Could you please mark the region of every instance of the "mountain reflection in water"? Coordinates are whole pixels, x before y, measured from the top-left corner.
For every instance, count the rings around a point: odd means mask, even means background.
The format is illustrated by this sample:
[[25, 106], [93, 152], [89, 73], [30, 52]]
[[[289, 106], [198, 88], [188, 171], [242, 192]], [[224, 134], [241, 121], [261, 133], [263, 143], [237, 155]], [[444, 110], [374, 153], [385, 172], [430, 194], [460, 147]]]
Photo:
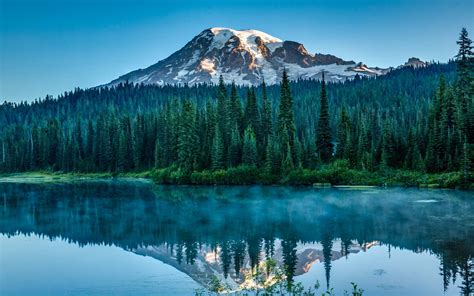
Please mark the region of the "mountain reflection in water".
[[[0, 184], [0, 195], [3, 199], [0, 221], [0, 231], [3, 235], [34, 234], [51, 238], [60, 238], [79, 245], [114, 245], [134, 253], [155, 258], [187, 274], [197, 282], [205, 286], [214, 274], [237, 290], [244, 281], [243, 273], [268, 258], [274, 258], [283, 269], [289, 282], [295, 281], [295, 277], [306, 273], [319, 261], [324, 268], [325, 286], [330, 286], [332, 264], [339, 259], [378, 246], [408, 250], [417, 253], [428, 252], [439, 259], [439, 272], [442, 276], [444, 290], [457, 289], [461, 294], [470, 295], [473, 289], [474, 225], [474, 200], [471, 193], [447, 190], [389, 189], [374, 189], [354, 190], [251, 186], [229, 187], [157, 186], [142, 182], [116, 181], [99, 181], [67, 184]], [[385, 270], [374, 270], [381, 276]]]

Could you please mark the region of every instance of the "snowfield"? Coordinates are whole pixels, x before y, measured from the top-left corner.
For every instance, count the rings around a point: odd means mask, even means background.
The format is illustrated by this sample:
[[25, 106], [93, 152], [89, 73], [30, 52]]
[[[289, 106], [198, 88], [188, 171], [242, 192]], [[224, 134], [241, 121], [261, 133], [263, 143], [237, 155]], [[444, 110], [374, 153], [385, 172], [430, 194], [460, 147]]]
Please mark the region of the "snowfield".
[[[234, 82], [239, 85], [259, 85], [264, 79], [267, 84], [279, 84], [283, 70], [286, 69], [290, 79], [321, 79], [323, 71], [327, 80], [332, 81], [344, 81], [352, 79], [357, 75], [366, 76], [376, 76], [386, 74], [390, 69], [371, 68], [361, 63], [346, 61], [332, 55], [314, 54], [309, 53], [301, 43], [285, 41], [258, 30], [236, 30], [229, 28], [214, 27], [203, 31], [195, 37], [182, 48], [165, 59], [145, 69], [133, 71], [120, 77], [107, 85], [111, 86], [126, 81], [135, 83], [154, 84], [178, 84], [217, 83], [221, 74], [226, 83]], [[424, 65], [424, 63], [412, 57], [406, 65]]]

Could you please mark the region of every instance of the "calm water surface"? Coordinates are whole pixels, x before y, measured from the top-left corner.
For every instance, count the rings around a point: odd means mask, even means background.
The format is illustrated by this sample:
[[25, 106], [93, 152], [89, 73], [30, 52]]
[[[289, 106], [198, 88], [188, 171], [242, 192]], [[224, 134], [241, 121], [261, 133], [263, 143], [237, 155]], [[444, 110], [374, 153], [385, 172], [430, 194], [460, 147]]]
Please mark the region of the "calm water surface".
[[390, 189], [326, 189], [253, 186], [225, 187], [156, 186], [149, 183], [118, 180], [59, 184], [34, 184], [0, 183], [0, 295], [193, 295], [195, 290], [208, 284], [212, 274], [239, 290], [245, 272], [270, 257], [283, 267], [288, 280], [310, 286], [319, 280], [323, 289], [334, 286], [337, 296], [350, 287], [350, 282], [357, 282], [366, 295], [472, 295], [474, 276], [474, 198], [473, 193], [449, 190]]

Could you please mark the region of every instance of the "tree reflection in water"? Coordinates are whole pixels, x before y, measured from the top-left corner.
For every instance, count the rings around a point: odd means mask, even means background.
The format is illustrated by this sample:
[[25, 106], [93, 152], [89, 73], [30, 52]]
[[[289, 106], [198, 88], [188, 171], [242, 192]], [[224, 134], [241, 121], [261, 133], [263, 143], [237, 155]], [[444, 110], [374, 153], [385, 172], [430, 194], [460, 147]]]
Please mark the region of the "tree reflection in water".
[[[81, 245], [96, 244], [115, 245], [137, 253], [153, 256], [189, 274], [192, 278], [201, 283], [208, 281], [211, 272], [218, 271], [238, 285], [244, 281], [242, 270], [250, 268], [257, 268], [262, 261], [273, 257], [283, 268], [290, 286], [296, 275], [306, 272], [319, 257], [324, 263], [327, 288], [330, 284], [331, 261], [347, 255], [356, 248], [367, 248], [376, 243], [418, 252], [429, 251], [438, 257], [445, 290], [460, 277], [462, 294], [468, 295], [473, 292], [474, 220], [474, 200], [470, 192], [420, 190], [414, 189], [380, 189], [350, 190], [251, 186], [243, 187], [210, 187], [156, 186], [146, 183], [119, 181], [99, 181], [69, 184], [0, 184], [0, 194], [3, 198], [0, 232], [7, 235], [32, 234], [62, 239]], [[297, 253], [298, 244], [319, 244], [323, 252], [315, 248]], [[196, 268], [198, 258], [210, 266]]]

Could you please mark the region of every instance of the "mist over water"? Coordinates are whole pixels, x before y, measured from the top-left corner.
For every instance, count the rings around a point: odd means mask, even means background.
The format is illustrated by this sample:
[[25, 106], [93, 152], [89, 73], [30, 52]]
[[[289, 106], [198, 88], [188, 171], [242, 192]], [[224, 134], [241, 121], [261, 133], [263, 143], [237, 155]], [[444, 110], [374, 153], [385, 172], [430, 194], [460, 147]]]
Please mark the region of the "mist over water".
[[130, 294], [189, 295], [198, 287], [207, 285], [212, 274], [236, 289], [242, 285], [244, 272], [271, 257], [282, 267], [289, 281], [312, 285], [318, 280], [324, 289], [333, 286], [339, 295], [352, 282], [357, 282], [367, 295], [463, 295], [472, 291], [474, 246], [474, 200], [470, 192], [450, 190], [427, 190], [398, 188], [320, 189], [305, 187], [249, 186], [231, 187], [157, 186], [149, 183], [117, 180], [60, 184], [0, 184], [1, 211], [0, 222], [0, 295], [25, 295], [33, 293], [71, 294], [92, 293], [120, 295]]

